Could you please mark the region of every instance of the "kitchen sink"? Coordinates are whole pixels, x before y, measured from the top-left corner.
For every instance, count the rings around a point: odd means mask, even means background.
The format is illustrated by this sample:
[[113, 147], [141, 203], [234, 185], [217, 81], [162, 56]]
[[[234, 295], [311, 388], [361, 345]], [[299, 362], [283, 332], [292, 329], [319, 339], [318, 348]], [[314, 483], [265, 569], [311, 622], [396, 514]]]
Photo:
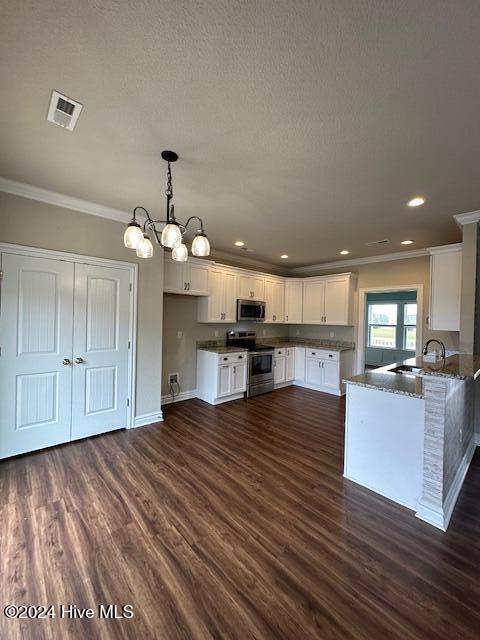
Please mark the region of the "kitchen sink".
[[421, 371], [421, 367], [414, 366], [410, 365], [400, 365], [400, 366], [390, 369], [389, 371], [394, 373], [405, 374], [413, 374], [413, 375], [417, 374]]

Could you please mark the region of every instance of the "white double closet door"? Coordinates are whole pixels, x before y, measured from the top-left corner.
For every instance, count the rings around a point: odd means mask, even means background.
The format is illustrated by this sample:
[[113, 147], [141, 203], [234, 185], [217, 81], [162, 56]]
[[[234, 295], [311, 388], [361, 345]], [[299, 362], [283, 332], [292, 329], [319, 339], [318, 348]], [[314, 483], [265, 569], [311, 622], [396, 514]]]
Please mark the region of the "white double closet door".
[[128, 426], [130, 336], [130, 283], [131, 273], [128, 269], [2, 252], [2, 268], [0, 322], [0, 458], [6, 457]]

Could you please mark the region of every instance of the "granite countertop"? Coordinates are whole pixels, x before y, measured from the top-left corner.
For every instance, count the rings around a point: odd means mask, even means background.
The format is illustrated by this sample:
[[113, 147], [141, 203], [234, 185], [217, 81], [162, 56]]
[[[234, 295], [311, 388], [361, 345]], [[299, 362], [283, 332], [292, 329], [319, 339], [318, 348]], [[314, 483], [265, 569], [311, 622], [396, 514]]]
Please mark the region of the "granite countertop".
[[[423, 387], [422, 378], [431, 376], [457, 380], [476, 379], [480, 374], [480, 356], [469, 354], [456, 354], [435, 362], [429, 362], [425, 360], [421, 356], [408, 359], [402, 362], [391, 364], [350, 378], [344, 381], [346, 383], [414, 397], [423, 397]], [[418, 373], [396, 373], [391, 370], [402, 365], [406, 365], [419, 368]]]
[[239, 347], [235, 347], [217, 346], [213, 345], [209, 346], [197, 346], [197, 349], [211, 352], [221, 354], [230, 353], [247, 352], [248, 350], [244, 348]]
[[346, 383], [396, 394], [404, 395], [419, 398], [424, 398], [422, 380], [421, 376], [400, 374], [384, 371], [385, 367], [380, 369], [369, 371], [363, 374], [354, 376], [344, 381]]
[[310, 342], [301, 340], [283, 341], [281, 340], [277, 341], [273, 341], [266, 339], [263, 342], [260, 338], [259, 342], [263, 344], [268, 344], [278, 349], [283, 348], [296, 347], [301, 347], [341, 352], [355, 349], [354, 345], [347, 343], [343, 344], [339, 343], [325, 343], [312, 341]]

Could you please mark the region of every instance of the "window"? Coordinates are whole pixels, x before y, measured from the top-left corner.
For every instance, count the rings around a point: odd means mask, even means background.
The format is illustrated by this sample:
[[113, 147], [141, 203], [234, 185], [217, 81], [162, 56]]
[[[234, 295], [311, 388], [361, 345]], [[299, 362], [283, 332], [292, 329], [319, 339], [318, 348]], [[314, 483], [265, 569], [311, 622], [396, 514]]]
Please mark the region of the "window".
[[416, 347], [416, 336], [417, 306], [416, 302], [383, 302], [368, 302], [368, 347], [384, 349], [390, 349], [414, 351]]

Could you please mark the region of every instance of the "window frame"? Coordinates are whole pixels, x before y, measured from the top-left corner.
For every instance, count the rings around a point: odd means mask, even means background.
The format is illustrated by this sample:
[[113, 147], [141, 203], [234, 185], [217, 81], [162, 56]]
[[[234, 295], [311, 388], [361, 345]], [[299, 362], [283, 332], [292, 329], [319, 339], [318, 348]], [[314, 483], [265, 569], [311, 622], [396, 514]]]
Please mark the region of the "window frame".
[[[408, 300], [387, 300], [383, 301], [379, 300], [371, 301], [366, 300], [366, 348], [382, 350], [415, 352], [416, 348], [410, 349], [406, 349], [406, 333], [407, 329], [412, 328], [418, 329], [418, 301]], [[370, 307], [374, 305], [397, 305], [397, 320], [396, 324], [369, 323], [370, 311]], [[371, 327], [393, 327], [395, 331], [395, 346], [380, 346], [370, 344], [371, 332]], [[409, 304], [415, 304], [417, 308], [417, 322], [414, 324], [407, 324], [405, 321], [405, 307]]]

